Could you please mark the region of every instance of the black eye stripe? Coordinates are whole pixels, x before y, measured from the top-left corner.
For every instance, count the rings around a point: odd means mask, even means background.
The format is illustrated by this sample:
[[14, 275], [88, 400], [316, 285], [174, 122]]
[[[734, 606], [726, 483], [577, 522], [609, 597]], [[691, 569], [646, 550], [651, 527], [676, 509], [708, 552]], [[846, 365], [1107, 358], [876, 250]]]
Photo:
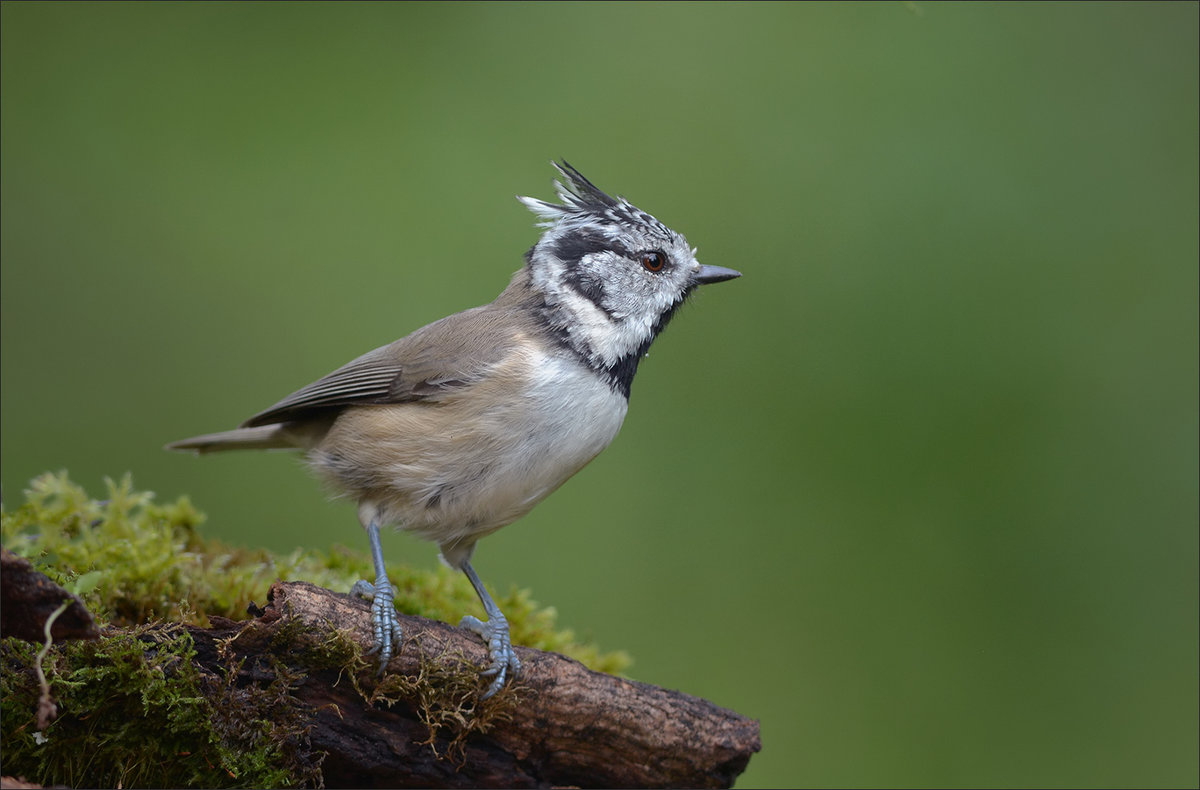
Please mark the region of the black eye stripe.
[[[610, 252], [641, 265], [645, 270], [658, 275], [669, 267], [671, 259], [662, 249], [656, 248], [637, 251], [632, 251], [621, 244], [601, 234], [584, 230], [577, 230], [556, 240], [552, 248], [554, 255], [567, 265], [569, 270], [589, 255], [606, 252]], [[594, 289], [583, 289], [590, 292]]]
[[628, 257], [629, 253], [626, 248], [599, 234], [581, 231], [565, 235], [555, 243], [553, 250], [556, 257], [568, 264], [574, 264], [590, 254], [608, 251], [612, 251], [624, 257]]
[[564, 283], [578, 294], [586, 299], [611, 318], [613, 317], [612, 311], [606, 306], [604, 289], [601, 283], [595, 278], [580, 271], [576, 268], [570, 268], [565, 274]]

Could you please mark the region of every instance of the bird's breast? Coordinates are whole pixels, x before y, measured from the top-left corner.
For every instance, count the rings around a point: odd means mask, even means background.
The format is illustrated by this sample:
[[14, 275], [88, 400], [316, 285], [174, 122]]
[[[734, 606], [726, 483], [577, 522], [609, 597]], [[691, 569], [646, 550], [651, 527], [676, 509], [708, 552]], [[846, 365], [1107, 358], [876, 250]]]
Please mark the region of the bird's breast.
[[528, 346], [509, 354], [482, 380], [439, 401], [357, 407], [344, 412], [309, 458], [319, 474], [356, 499], [371, 503], [383, 519], [443, 544], [485, 534], [521, 517], [583, 467], [614, 439], [627, 411], [627, 399], [573, 356]]

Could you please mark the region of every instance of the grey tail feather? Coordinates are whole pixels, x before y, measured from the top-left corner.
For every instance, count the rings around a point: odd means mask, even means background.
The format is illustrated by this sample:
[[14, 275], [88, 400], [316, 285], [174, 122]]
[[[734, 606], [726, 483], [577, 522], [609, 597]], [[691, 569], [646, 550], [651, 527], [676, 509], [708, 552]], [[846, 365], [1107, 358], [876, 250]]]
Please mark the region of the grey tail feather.
[[189, 451], [201, 454], [231, 450], [266, 449], [295, 449], [299, 447], [294, 436], [285, 430], [285, 426], [280, 424], [268, 425], [237, 429], [198, 436], [170, 443], [164, 447], [169, 450]]

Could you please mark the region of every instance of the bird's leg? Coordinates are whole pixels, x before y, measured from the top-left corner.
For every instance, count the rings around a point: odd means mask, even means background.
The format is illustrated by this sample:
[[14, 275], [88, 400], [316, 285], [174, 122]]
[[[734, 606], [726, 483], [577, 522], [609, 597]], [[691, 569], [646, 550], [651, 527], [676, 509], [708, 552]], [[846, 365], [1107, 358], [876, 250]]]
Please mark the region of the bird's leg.
[[489, 594], [469, 562], [463, 561], [461, 568], [471, 582], [487, 614], [488, 620], [484, 622], [472, 616], [465, 616], [459, 625], [481, 636], [488, 647], [491, 663], [481, 674], [485, 676], [495, 676], [482, 698], [486, 699], [494, 695], [504, 684], [509, 672], [514, 679], [520, 672], [521, 665], [511, 643], [509, 627], [506, 619]]
[[379, 654], [379, 675], [382, 676], [395, 651], [398, 651], [401, 643], [401, 630], [394, 606], [394, 590], [387, 576], [383, 558], [379, 527], [373, 520], [367, 528], [372, 554], [376, 577], [374, 585], [365, 580], [356, 581], [350, 593], [371, 600], [371, 622], [373, 630], [374, 644], [365, 655]]

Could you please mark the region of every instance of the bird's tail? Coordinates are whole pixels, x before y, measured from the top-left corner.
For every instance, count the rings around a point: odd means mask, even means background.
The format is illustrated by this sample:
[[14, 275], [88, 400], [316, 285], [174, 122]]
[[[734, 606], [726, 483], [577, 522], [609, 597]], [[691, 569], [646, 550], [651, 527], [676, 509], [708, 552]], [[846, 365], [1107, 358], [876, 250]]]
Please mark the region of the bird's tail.
[[166, 444], [165, 449], [194, 452], [200, 454], [232, 450], [265, 449], [297, 449], [303, 447], [295, 433], [289, 430], [287, 424], [271, 424], [202, 435]]

